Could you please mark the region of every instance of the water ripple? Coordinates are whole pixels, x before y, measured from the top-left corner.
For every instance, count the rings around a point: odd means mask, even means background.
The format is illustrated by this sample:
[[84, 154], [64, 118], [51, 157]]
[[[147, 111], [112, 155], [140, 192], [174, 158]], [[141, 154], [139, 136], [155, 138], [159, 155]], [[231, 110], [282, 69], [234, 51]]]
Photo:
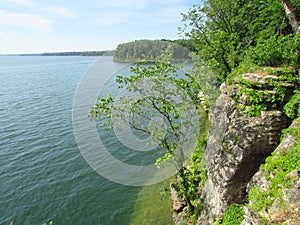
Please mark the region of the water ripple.
[[8, 224], [12, 221], [16, 224], [42, 224], [51, 220], [56, 224], [88, 224], [93, 225], [99, 224], [124, 225], [128, 224], [131, 206], [133, 205], [138, 188], [132, 188], [112, 183], [101, 177], [88, 166], [80, 154], [75, 142], [72, 127], [72, 103], [77, 84], [87, 68], [96, 59], [91, 57], [1, 57], [0, 64], [0, 178], [0, 224]]

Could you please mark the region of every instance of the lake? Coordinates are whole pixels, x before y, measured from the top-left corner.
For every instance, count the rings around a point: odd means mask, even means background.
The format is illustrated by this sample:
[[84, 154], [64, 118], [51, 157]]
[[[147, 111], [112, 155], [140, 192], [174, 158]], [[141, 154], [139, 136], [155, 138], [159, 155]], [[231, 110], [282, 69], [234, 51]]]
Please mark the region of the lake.
[[[24, 57], [16, 56], [0, 56], [0, 193], [0, 224], [5, 225], [13, 222], [14, 225], [21, 224], [39, 225], [51, 221], [55, 224], [123, 225], [130, 224], [132, 214], [139, 197], [142, 187], [119, 184], [101, 176], [90, 167], [79, 150], [73, 133], [72, 116], [73, 101], [77, 87], [87, 70], [99, 58], [93, 57], [68, 57], [28, 56]], [[107, 64], [108, 68], [118, 68], [123, 65], [112, 62], [112, 57], [102, 57], [103, 63]], [[114, 138], [107, 137], [105, 142], [114, 143]], [[144, 201], [158, 196], [151, 196], [148, 191], [147, 198], [143, 197]], [[166, 213], [165, 217], [170, 221], [170, 214]], [[122, 158], [126, 161], [126, 154], [122, 154]], [[156, 224], [160, 224], [158, 220]]]

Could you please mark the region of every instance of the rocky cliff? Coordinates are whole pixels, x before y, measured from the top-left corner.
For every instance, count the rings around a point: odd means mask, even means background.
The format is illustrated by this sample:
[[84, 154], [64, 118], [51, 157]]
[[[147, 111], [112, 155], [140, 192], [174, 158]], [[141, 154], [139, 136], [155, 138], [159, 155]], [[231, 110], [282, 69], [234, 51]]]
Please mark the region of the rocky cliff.
[[227, 206], [233, 203], [242, 203], [246, 197], [246, 188], [248, 183], [268, 155], [273, 151], [280, 141], [280, 131], [289, 126], [289, 121], [281, 111], [266, 111], [262, 112], [260, 117], [250, 117], [242, 110], [237, 108], [232, 98], [232, 92], [229, 92], [227, 87], [223, 83], [222, 88], [222, 93], [216, 103], [212, 118], [212, 123], [205, 152], [205, 159], [208, 172], [208, 178], [203, 195], [205, 212], [203, 213], [199, 224], [204, 224], [213, 219], [221, 216]]
[[[280, 142], [281, 130], [288, 127], [291, 122], [282, 111], [283, 106], [289, 98], [294, 86], [292, 82], [282, 81], [277, 76], [259, 73], [249, 73], [241, 76], [242, 79], [240, 79], [230, 85], [222, 84], [221, 89], [221, 94], [217, 100], [211, 115], [211, 124], [206, 147], [204, 153], [205, 160], [208, 173], [208, 180], [202, 193], [203, 209], [199, 218], [197, 224], [210, 224], [217, 218], [221, 217], [228, 206], [234, 203], [241, 203], [245, 202], [247, 195], [247, 185], [258, 170], [260, 166], [276, 147]], [[249, 109], [254, 110], [262, 106], [260, 114], [253, 116], [249, 116]], [[285, 94], [278, 98], [280, 94], [277, 87], [281, 87]], [[253, 98], [249, 93], [259, 97], [259, 100]], [[269, 100], [273, 98], [280, 101]]]
[[[288, 102], [297, 86], [297, 76], [276, 70], [270, 73], [265, 70], [258, 72], [253, 72], [245, 73], [239, 76], [235, 76], [231, 82], [223, 83], [220, 88], [221, 92], [210, 115], [210, 127], [206, 146], [204, 150], [204, 156], [208, 178], [201, 192], [200, 210], [195, 213], [199, 214], [196, 225], [216, 224], [224, 224], [220, 218], [224, 215], [224, 211], [230, 206], [239, 210], [244, 214], [238, 224], [261, 224], [253, 211], [246, 206], [245, 202], [249, 202], [249, 191], [257, 182], [263, 185], [267, 184], [256, 180], [266, 181], [264, 174], [259, 176], [262, 173], [258, 170], [280, 143], [280, 139], [282, 134], [282, 130], [290, 126], [291, 120], [287, 117], [283, 111], [284, 105]], [[175, 224], [182, 224], [182, 221], [190, 221], [182, 215], [189, 209], [185, 209], [185, 202], [177, 198], [175, 193], [173, 193], [173, 208], [176, 212], [174, 215]], [[296, 163], [300, 164], [300, 150], [296, 150], [298, 155]], [[269, 202], [268, 192], [262, 194]], [[295, 109], [299, 111], [299, 101]], [[290, 171], [294, 174], [299, 171]], [[236, 207], [235, 204], [241, 204]], [[193, 224], [189, 222], [185, 224]]]

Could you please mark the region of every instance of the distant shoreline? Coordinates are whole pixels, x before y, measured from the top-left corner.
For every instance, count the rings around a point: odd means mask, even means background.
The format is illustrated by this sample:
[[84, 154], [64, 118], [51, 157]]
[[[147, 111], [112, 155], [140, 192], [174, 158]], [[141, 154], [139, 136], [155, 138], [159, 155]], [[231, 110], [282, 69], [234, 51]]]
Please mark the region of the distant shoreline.
[[70, 52], [58, 52], [50, 53], [52, 52], [46, 53], [37, 53], [29, 54], [31, 53], [25, 54], [0, 54], [0, 56], [113, 56], [115, 51], [116, 50], [109, 50], [105, 51], [84, 51], [76, 52], [77, 51]]

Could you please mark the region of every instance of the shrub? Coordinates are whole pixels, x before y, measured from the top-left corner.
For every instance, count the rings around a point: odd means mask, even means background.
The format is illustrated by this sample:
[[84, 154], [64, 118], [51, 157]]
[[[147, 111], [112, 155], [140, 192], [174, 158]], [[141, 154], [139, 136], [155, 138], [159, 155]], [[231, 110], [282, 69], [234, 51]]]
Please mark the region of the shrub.
[[279, 66], [283, 65], [288, 66], [298, 67], [299, 52], [300, 40], [299, 35], [295, 35], [291, 35], [283, 36], [279, 35], [275, 35], [270, 37], [269, 39], [263, 40], [257, 43], [257, 45], [247, 50], [247, 57], [256, 64], [260, 66]]
[[217, 225], [239, 225], [242, 223], [243, 219], [244, 211], [242, 207], [242, 205], [236, 204], [232, 204], [226, 209], [223, 216], [217, 223]]

